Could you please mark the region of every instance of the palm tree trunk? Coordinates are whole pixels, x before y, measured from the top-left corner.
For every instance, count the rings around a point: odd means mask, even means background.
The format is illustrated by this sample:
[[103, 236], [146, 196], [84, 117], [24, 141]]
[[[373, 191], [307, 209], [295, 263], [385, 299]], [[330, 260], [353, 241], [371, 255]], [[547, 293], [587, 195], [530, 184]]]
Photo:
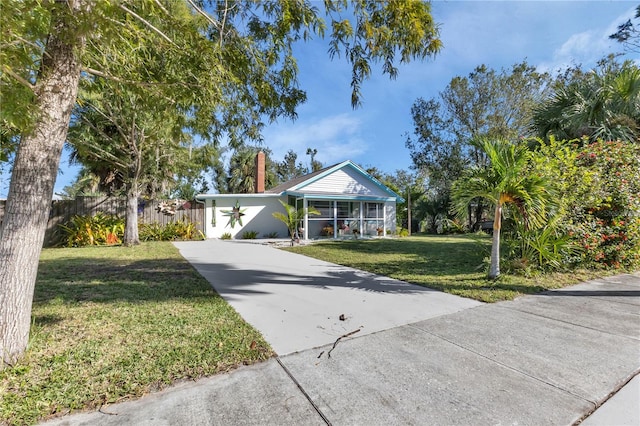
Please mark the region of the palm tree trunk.
[[[70, 32], [64, 11], [54, 8], [51, 26], [51, 33], [48, 38], [37, 83], [34, 89], [38, 119], [33, 129], [22, 136], [14, 164], [3, 223], [0, 230], [0, 348], [2, 359], [0, 370], [7, 365], [13, 365], [26, 349], [29, 336], [33, 295], [40, 256], [62, 149], [66, 137], [72, 110], [75, 103], [80, 75], [80, 63], [77, 55], [84, 42], [82, 34]], [[76, 11], [82, 6], [78, 1], [60, 6]]]
[[495, 279], [499, 276], [500, 272], [500, 237], [501, 223], [502, 205], [497, 202], [494, 214], [493, 234], [491, 256], [491, 262], [489, 274], [489, 279]]

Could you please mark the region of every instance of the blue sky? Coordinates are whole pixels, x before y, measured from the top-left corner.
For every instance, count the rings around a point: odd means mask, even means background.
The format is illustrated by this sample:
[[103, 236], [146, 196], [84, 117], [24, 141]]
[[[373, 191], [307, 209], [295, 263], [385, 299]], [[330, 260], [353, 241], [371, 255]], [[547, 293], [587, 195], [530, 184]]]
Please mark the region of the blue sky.
[[[308, 163], [309, 157], [304, 154], [309, 146], [318, 150], [317, 159], [326, 165], [350, 159], [366, 167], [374, 166], [387, 173], [411, 167], [409, 152], [405, 147], [405, 134], [412, 133], [413, 125], [409, 110], [416, 99], [436, 97], [454, 76], [466, 76], [477, 66], [483, 64], [497, 70], [525, 60], [542, 71], [552, 71], [574, 64], [582, 64], [583, 68], [592, 67], [597, 60], [610, 53], [622, 51], [622, 46], [608, 38], [618, 25], [633, 16], [637, 1], [433, 1], [432, 7], [433, 18], [439, 23], [444, 48], [435, 58], [400, 66], [399, 77], [393, 81], [382, 75], [378, 67], [374, 68], [374, 75], [362, 86], [363, 106], [353, 111], [350, 105], [350, 68], [344, 61], [329, 59], [326, 40], [317, 39], [297, 46], [300, 87], [307, 91], [308, 101], [298, 109], [298, 119], [294, 122], [281, 120], [268, 126], [264, 132], [264, 144], [274, 152], [274, 159], [281, 160], [288, 149], [296, 150], [301, 161]], [[55, 187], [57, 193], [74, 180], [77, 169], [68, 167], [65, 154]], [[8, 191], [9, 178], [6, 174], [0, 177], [0, 198], [5, 198]], [[626, 54], [626, 58], [639, 59]]]
[[294, 122], [280, 122], [265, 129], [265, 144], [274, 151], [274, 158], [281, 158], [288, 149], [293, 149], [307, 162], [306, 147], [318, 149], [317, 159], [326, 165], [350, 159], [364, 166], [374, 166], [388, 173], [411, 166], [409, 152], [405, 147], [405, 134], [414, 131], [409, 109], [419, 96], [427, 99], [438, 95], [454, 76], [466, 76], [478, 65], [484, 64], [497, 70], [525, 60], [542, 71], [552, 71], [574, 64], [591, 67], [606, 54], [622, 50], [621, 45], [607, 38], [619, 24], [632, 17], [638, 2], [608, 1], [536, 1], [532, 2], [510, 1], [436, 1], [431, 4], [434, 18], [440, 25], [444, 49], [433, 59], [401, 66], [398, 78], [392, 82], [378, 71], [362, 88], [364, 99], [362, 107], [355, 111], [350, 108], [350, 69], [345, 63], [327, 60], [327, 42], [315, 41], [299, 47], [300, 86], [308, 92], [308, 102], [299, 109], [298, 119]]

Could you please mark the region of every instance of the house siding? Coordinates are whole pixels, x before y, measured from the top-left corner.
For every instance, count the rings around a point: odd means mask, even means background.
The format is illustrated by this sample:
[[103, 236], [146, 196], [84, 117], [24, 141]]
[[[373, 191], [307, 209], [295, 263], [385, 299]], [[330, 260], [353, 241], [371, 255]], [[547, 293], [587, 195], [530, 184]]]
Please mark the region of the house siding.
[[[206, 238], [219, 238], [224, 234], [229, 232], [234, 239], [240, 239], [243, 233], [249, 231], [255, 231], [259, 232], [258, 238], [264, 238], [269, 234], [274, 232], [278, 234], [278, 238], [287, 238], [288, 231], [285, 225], [280, 221], [274, 218], [272, 212], [280, 211], [284, 213], [284, 209], [278, 200], [286, 201], [284, 198], [268, 197], [243, 197], [241, 193], [236, 197], [230, 197], [209, 199], [206, 200]], [[223, 211], [232, 209], [236, 204], [237, 200], [243, 213], [242, 220], [243, 226], [238, 223], [232, 228], [229, 222], [229, 216], [225, 215]], [[215, 201], [215, 207], [212, 205]]]
[[385, 226], [386, 230], [391, 231], [389, 232], [395, 233], [396, 229], [396, 201], [389, 201], [385, 203]]
[[317, 193], [354, 195], [383, 197], [389, 197], [388, 193], [376, 186], [368, 179], [353, 169], [345, 167], [334, 172], [309, 184], [298, 188], [298, 191]]

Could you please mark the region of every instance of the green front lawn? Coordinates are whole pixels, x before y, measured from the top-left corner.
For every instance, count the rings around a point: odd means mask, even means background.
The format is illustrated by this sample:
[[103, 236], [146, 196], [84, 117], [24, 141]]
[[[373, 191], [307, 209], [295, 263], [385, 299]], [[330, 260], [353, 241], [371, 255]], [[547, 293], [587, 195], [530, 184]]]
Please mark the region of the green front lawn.
[[184, 379], [193, 379], [226, 371], [242, 364], [257, 362], [271, 357], [273, 352], [257, 331], [247, 324], [180, 255], [176, 248], [168, 242], [142, 244], [137, 247], [93, 247], [77, 249], [45, 249], [42, 253], [34, 300], [31, 340], [26, 356], [17, 366], [0, 371], [0, 424], [32, 424], [39, 420], [74, 410], [95, 409], [101, 405], [138, 397]]
[[486, 270], [490, 253], [491, 241], [489, 236], [475, 235], [423, 236], [414, 236], [406, 238], [359, 240], [329, 241], [287, 248], [287, 250], [323, 260], [355, 268], [440, 290], [449, 293], [485, 302], [493, 302], [512, 299], [518, 296], [566, 286], [601, 275], [605, 272], [575, 271], [568, 273], [553, 273], [530, 278], [517, 275], [504, 274], [496, 281], [488, 280]]

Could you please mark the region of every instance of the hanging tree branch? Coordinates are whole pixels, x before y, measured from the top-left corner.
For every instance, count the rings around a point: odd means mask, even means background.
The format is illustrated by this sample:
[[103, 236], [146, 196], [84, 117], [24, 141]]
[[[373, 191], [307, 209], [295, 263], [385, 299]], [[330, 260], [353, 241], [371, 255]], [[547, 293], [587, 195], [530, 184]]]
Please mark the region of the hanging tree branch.
[[118, 6], [123, 10], [142, 22], [159, 35], [167, 41], [173, 45], [177, 47], [177, 45], [167, 36], [164, 33], [149, 22], [122, 4]]

